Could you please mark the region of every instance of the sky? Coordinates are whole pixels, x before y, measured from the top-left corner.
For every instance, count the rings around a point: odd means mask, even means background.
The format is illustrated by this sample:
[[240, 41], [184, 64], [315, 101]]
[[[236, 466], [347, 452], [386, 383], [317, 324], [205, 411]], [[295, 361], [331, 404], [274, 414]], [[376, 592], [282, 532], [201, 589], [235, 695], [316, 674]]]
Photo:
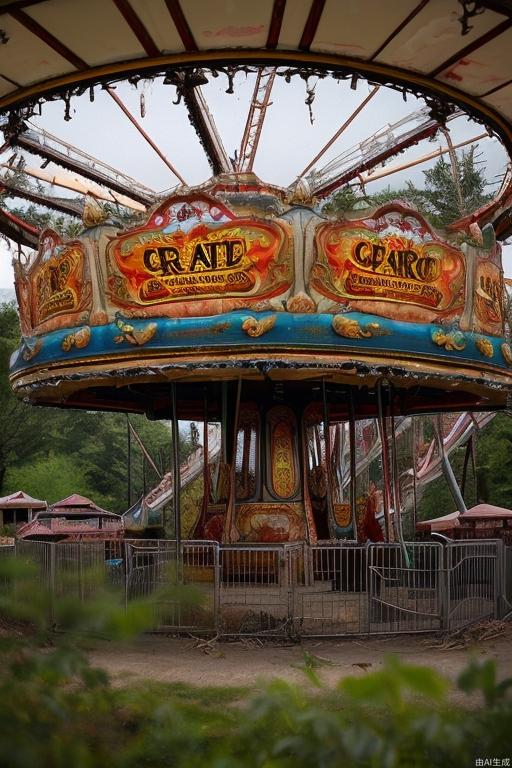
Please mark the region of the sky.
[[[305, 102], [307, 84], [297, 76], [287, 83], [283, 77], [276, 77], [258, 149], [254, 170], [263, 181], [288, 187], [372, 89], [365, 81], [359, 81], [357, 91], [351, 90], [349, 81], [336, 82], [329, 78], [308, 80], [308, 88], [314, 88], [315, 98], [312, 105], [313, 124]], [[71, 102], [71, 120], [65, 122], [63, 101], [51, 102], [43, 106], [42, 116], [31, 119], [34, 123], [160, 192], [174, 188], [179, 182], [138, 133], [106, 91], [97, 86], [93, 103], [87, 93]], [[137, 89], [127, 83], [119, 84], [116, 90], [153, 140], [190, 185], [202, 183], [212, 175], [183, 103], [176, 104], [176, 89], [157, 81], [140, 81]], [[228, 155], [233, 157], [240, 144], [254, 85], [254, 76], [239, 72], [235, 77], [234, 94], [227, 94], [228, 83], [224, 75], [210, 79], [203, 92], [214, 118]], [[388, 125], [423, 107], [425, 103], [410, 96], [405, 103], [400, 93], [383, 87], [318, 163], [318, 168]], [[507, 163], [506, 153], [497, 138], [487, 138], [479, 142], [480, 161], [490, 184], [489, 191], [497, 190]], [[367, 191], [372, 193], [388, 186], [396, 190], [409, 180], [421, 187], [424, 181], [423, 171], [434, 165], [432, 161], [368, 184]], [[449, 123], [452, 140], [455, 144], [483, 133], [483, 126], [462, 117]], [[390, 166], [427, 154], [446, 142], [441, 137], [431, 142], [425, 141], [388, 162]], [[0, 288], [10, 288], [13, 284], [11, 258], [5, 245], [0, 243]], [[512, 245], [504, 248], [504, 269], [506, 275], [512, 277]], [[43, 163], [41, 158], [28, 156], [27, 163], [38, 167]], [[140, 107], [141, 92], [145, 102], [145, 116], [141, 118]], [[57, 187], [49, 193], [63, 196], [66, 192]], [[0, 158], [2, 163], [11, 155], [11, 151]], [[60, 171], [51, 164], [45, 170]]]

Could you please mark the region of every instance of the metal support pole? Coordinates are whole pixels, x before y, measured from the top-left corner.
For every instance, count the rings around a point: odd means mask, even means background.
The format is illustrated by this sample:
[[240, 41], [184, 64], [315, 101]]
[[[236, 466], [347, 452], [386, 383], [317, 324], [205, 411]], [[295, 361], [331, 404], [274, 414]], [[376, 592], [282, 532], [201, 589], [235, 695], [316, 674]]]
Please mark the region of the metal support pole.
[[174, 175], [177, 177], [181, 184], [186, 185], [184, 178], [179, 173], [169, 161], [159, 148], [134, 117], [120, 98], [110, 86], [106, 86], [106, 90], [137, 130]]
[[130, 423], [128, 414], [126, 414], [127, 434], [127, 500], [128, 510], [131, 506], [131, 484], [131, 436]]
[[413, 479], [413, 535], [416, 531], [417, 515], [417, 431], [416, 427], [417, 421], [413, 415], [411, 418], [412, 446]]
[[452, 468], [446, 452], [442, 435], [442, 428], [441, 415], [438, 414], [434, 422], [434, 426], [443, 472], [451, 494], [455, 502], [460, 513], [462, 514], [468, 510], [457, 482]]
[[376, 95], [380, 88], [380, 86], [374, 86], [372, 90], [355, 110], [351, 114], [348, 118], [330, 139], [304, 169], [297, 178], [300, 179], [307, 173], [348, 127], [374, 96]]
[[180, 471], [179, 448], [179, 427], [177, 415], [176, 388], [176, 382], [171, 382], [171, 403], [172, 425], [173, 470], [173, 504], [176, 547], [177, 567], [177, 571], [178, 579], [181, 580], [181, 526], [180, 493]]
[[235, 525], [236, 483], [236, 462], [237, 434], [240, 406], [242, 386], [242, 381], [239, 376], [237, 384], [237, 390], [235, 404], [233, 429], [230, 456], [230, 473], [229, 494], [227, 508], [226, 520], [224, 534], [224, 540], [231, 543], [239, 539], [239, 535]]
[[211, 481], [209, 465], [209, 444], [208, 421], [208, 390], [205, 386], [203, 400], [203, 495], [198, 522], [195, 527], [195, 538], [204, 538], [204, 529], [207, 517], [208, 505], [210, 501], [210, 487]]
[[52, 626], [55, 622], [55, 605], [56, 583], [56, 544], [52, 542], [48, 544], [50, 553], [49, 583], [50, 595], [50, 620]]
[[356, 485], [356, 445], [355, 422], [355, 405], [353, 388], [349, 389], [349, 434], [350, 456], [350, 506], [353, 531], [353, 536], [357, 541], [357, 503], [356, 494], [357, 490]]
[[222, 463], [227, 463], [227, 387], [227, 382], [223, 381], [221, 385], [222, 389], [221, 394], [221, 459]]
[[[327, 497], [327, 506], [329, 531], [331, 538], [335, 538], [335, 523], [333, 503], [332, 493], [331, 466], [331, 450], [330, 441], [329, 418], [325, 380], [323, 377], [322, 382], [323, 416], [324, 439], [325, 453], [325, 465], [326, 475]], [[321, 464], [321, 454], [320, 456], [320, 466]]]
[[[392, 494], [394, 514], [394, 518], [393, 522], [395, 535], [396, 540], [402, 540], [401, 531], [401, 504], [399, 483], [398, 476], [398, 468], [396, 444], [395, 422], [392, 407], [392, 403], [390, 402], [390, 415], [389, 417], [391, 430], [391, 454]], [[390, 387], [390, 401], [392, 400], [392, 392]]]
[[390, 489], [389, 456], [389, 449], [382, 399], [382, 381], [378, 381], [376, 387], [377, 393], [378, 415], [378, 423], [381, 441], [381, 447], [383, 474], [383, 499], [384, 509], [385, 537], [388, 542], [392, 541], [392, 529], [390, 519]]
[[401, 511], [401, 502], [397, 454], [395, 424], [392, 402], [390, 397], [391, 442], [392, 471], [393, 477], [393, 498], [395, 535], [401, 547], [405, 565], [408, 569], [411, 564], [411, 559], [404, 541], [402, 526]]

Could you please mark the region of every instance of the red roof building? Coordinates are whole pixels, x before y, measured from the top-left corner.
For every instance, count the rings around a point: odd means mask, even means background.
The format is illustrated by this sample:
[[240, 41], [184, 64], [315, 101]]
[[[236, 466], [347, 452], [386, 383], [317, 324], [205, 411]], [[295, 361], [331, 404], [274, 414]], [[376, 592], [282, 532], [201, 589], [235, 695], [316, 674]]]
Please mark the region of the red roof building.
[[30, 522], [33, 518], [35, 510], [44, 510], [48, 507], [46, 501], [35, 499], [21, 490], [0, 498], [0, 527], [13, 525], [15, 527], [21, 523]]

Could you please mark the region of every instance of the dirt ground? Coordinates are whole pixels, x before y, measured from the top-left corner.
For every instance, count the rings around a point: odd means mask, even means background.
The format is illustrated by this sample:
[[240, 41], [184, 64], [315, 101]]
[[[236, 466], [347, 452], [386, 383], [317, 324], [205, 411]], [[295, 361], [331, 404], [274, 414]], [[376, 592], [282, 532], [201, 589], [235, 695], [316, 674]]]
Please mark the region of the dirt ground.
[[396, 654], [404, 662], [431, 666], [444, 676], [454, 680], [472, 657], [489, 658], [496, 660], [499, 678], [512, 676], [512, 624], [505, 625], [500, 622], [461, 635], [449, 637], [417, 635], [344, 639], [311, 639], [298, 644], [274, 641], [261, 642], [253, 639], [233, 642], [206, 641], [199, 638], [168, 637], [161, 635], [146, 635], [125, 647], [102, 646], [89, 653], [90, 662], [108, 671], [114, 685], [119, 686], [139, 680], [153, 680], [163, 682], [179, 682], [201, 686], [231, 686], [254, 687], [276, 678], [303, 684], [305, 680], [303, 669], [306, 651], [313, 655], [315, 670], [326, 685], [335, 685], [342, 677], [362, 675], [380, 669], [387, 654]]

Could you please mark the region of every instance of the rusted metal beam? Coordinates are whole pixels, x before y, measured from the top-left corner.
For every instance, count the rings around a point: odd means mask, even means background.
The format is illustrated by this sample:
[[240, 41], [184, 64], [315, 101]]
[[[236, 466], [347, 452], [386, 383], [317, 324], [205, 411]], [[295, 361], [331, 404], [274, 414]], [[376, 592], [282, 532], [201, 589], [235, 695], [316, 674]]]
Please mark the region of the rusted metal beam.
[[[378, 173], [367, 175], [361, 178], [362, 183], [366, 185], [368, 183], [383, 178], [387, 176], [423, 163], [434, 158], [450, 152], [450, 147], [439, 147], [439, 148], [414, 160], [395, 166], [390, 167]], [[456, 144], [452, 147], [454, 150], [488, 137], [488, 133], [482, 133], [472, 138]]]
[[75, 201], [65, 198], [55, 198], [30, 189], [19, 187], [5, 179], [0, 179], [0, 190], [10, 196], [25, 199], [38, 205], [46, 207], [77, 218], [81, 218], [83, 206]]
[[[157, 193], [139, 182], [48, 132], [32, 127], [8, 138], [9, 144], [25, 150], [33, 154], [51, 161], [56, 164], [92, 181], [142, 204], [149, 206], [155, 201]], [[112, 199], [117, 199], [112, 195]]]
[[33, 248], [37, 247], [40, 231], [35, 227], [6, 209], [0, 209], [0, 232], [10, 239], [20, 244]]
[[276, 73], [276, 68], [263, 68], [258, 71], [255, 85], [238, 157], [237, 168], [238, 172], [248, 172], [252, 171], [267, 109], [271, 104], [270, 97]]
[[317, 198], [324, 198], [353, 179], [358, 177], [365, 171], [370, 169], [423, 140], [432, 137], [439, 130], [439, 126], [435, 121], [425, 127], [421, 127], [418, 131], [414, 131], [405, 136], [390, 148], [386, 148], [376, 154], [368, 160], [362, 160], [356, 163], [344, 172], [317, 188], [312, 189]]
[[303, 177], [318, 161], [342, 134], [358, 115], [377, 93], [380, 89], [380, 86], [375, 86], [365, 99], [361, 103], [351, 114], [348, 118], [336, 132], [298, 176], [299, 179]]
[[111, 97], [136, 128], [146, 141], [170, 170], [177, 177], [181, 184], [186, 185], [186, 181], [184, 179], [174, 167], [163, 153], [142, 127], [124, 103], [111, 87], [107, 85], [106, 90]]
[[[58, 175], [49, 172], [39, 168], [33, 168], [29, 166], [24, 166], [23, 172], [26, 176], [30, 176], [52, 185], [61, 187], [84, 195], [89, 194], [98, 199], [117, 204], [138, 211], [143, 212], [147, 209], [143, 204], [135, 201], [123, 195], [120, 195], [115, 192], [105, 190], [95, 184], [84, 183], [77, 179], [63, 172]], [[0, 165], [7, 170], [11, 168], [6, 164]]]
[[213, 117], [209, 110], [200, 86], [208, 81], [200, 69], [190, 73], [177, 72], [167, 75], [166, 82], [176, 85], [178, 97], [182, 98], [188, 111], [190, 123], [194, 128], [206, 155], [214, 175], [231, 172], [233, 168], [216, 127]]

